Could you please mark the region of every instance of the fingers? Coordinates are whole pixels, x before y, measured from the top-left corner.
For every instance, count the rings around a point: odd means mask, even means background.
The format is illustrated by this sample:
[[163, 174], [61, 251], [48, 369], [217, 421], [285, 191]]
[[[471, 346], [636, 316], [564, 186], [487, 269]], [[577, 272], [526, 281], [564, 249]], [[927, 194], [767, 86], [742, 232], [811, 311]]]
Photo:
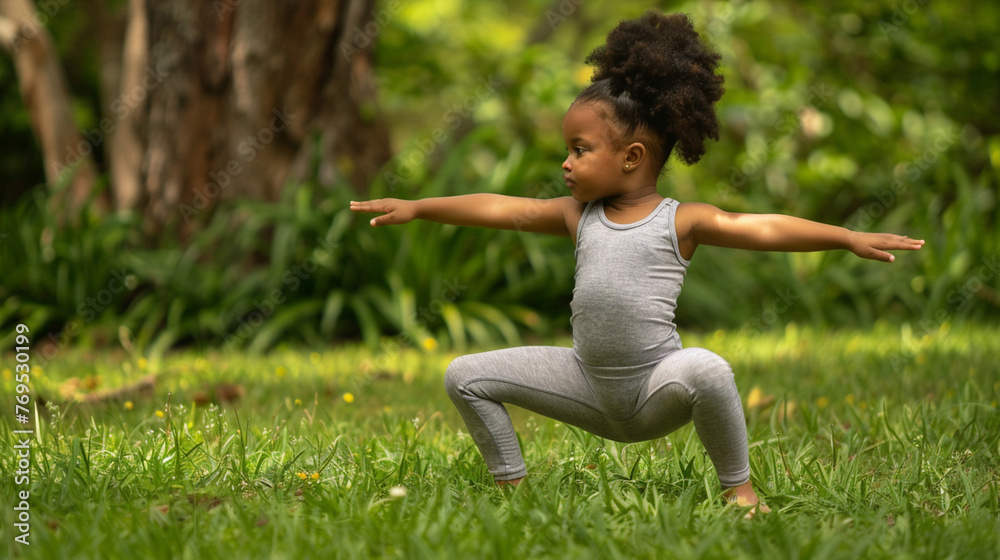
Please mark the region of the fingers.
[[890, 235], [878, 249], [876, 258], [881, 261], [890, 263], [894, 262], [895, 257], [887, 252], [889, 250], [919, 250], [924, 244], [924, 240], [919, 240], [911, 239], [905, 236]]
[[375, 199], [377, 200], [361, 201], [350, 201], [350, 210], [357, 212], [387, 212], [387, 205], [385, 199]]
[[380, 225], [387, 225], [392, 223], [391, 213], [393, 209], [390, 203], [385, 199], [378, 199], [367, 201], [350, 201], [350, 209], [355, 212], [372, 212], [385, 213], [385, 215], [373, 218], [369, 222], [371, 226], [376, 227]]
[[905, 250], [919, 250], [924, 244], [924, 240], [919, 240], [908, 238], [910, 237], [893, 235], [889, 237], [885, 246], [881, 247], [882, 249]]
[[889, 251], [906, 250], [920, 250], [924, 244], [924, 240], [914, 239], [901, 235], [878, 233], [861, 233], [854, 235], [855, 242], [853, 252], [864, 258], [890, 263], [894, 262], [895, 258]]
[[891, 254], [880, 250], [870, 246], [860, 246], [849, 249], [858, 257], [865, 259], [874, 260], [884, 262], [893, 262], [894, 258]]
[[385, 215], [372, 218], [369, 222], [371, 226], [376, 227], [384, 225], [390, 225], [398, 222], [394, 219], [394, 215], [390, 213]]
[[870, 258], [884, 262], [892, 263], [895, 259], [894, 255], [886, 252], [890, 250], [920, 250], [924, 244], [924, 240], [911, 239], [908, 237], [889, 234], [883, 234], [877, 243], [873, 243], [871, 247], [871, 254]]

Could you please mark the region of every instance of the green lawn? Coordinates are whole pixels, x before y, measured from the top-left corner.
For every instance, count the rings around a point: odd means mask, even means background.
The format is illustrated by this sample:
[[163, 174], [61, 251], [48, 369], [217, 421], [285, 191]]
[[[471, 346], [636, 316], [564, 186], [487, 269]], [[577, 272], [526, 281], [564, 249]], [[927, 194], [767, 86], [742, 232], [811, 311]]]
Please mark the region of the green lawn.
[[[1000, 328], [944, 325], [910, 329], [883, 325], [872, 331], [774, 330], [752, 336], [729, 332], [684, 337], [687, 346], [706, 346], [730, 360], [747, 407], [753, 480], [774, 512], [745, 522], [739, 509], [723, 506], [715, 473], [690, 425], [662, 440], [628, 445], [603, 440], [520, 410], [513, 411], [530, 471], [528, 483], [511, 492], [494, 488], [478, 453], [444, 391], [441, 379], [451, 354], [418, 350], [382, 355], [354, 347], [320, 351], [284, 350], [257, 357], [234, 353], [182, 353], [150, 361], [134, 356], [67, 350], [32, 375], [32, 402], [50, 401], [39, 407], [27, 485], [15, 485], [15, 434], [13, 356], [6, 354], [2, 363], [6, 413], [0, 419], [4, 548], [13, 557], [56, 558], [575, 558], [996, 558], [1000, 552]], [[30, 546], [17, 544], [15, 491], [30, 490]], [[154, 389], [89, 401], [97, 393], [132, 383], [150, 373], [157, 375]]]

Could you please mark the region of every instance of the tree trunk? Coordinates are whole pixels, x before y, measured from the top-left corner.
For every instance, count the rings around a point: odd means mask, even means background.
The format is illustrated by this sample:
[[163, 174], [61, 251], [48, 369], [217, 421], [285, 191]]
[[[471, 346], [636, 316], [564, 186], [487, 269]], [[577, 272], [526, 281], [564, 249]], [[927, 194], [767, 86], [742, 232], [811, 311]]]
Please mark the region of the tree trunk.
[[121, 96], [111, 108], [122, 116], [111, 158], [118, 207], [144, 207], [148, 234], [173, 225], [189, 231], [202, 214], [221, 200], [238, 197], [276, 201], [285, 185], [304, 179], [313, 171], [315, 147], [318, 141], [320, 179], [347, 182], [363, 192], [390, 155], [387, 129], [381, 120], [361, 116], [374, 114], [369, 104], [375, 93], [370, 57], [374, 36], [351, 44], [351, 34], [365, 28], [372, 16], [374, 0], [309, 0], [276, 3], [272, 0], [132, 0], [123, 56]]
[[[53, 211], [62, 222], [75, 215], [77, 211], [92, 194], [96, 176], [91, 154], [97, 146], [89, 137], [84, 141], [72, 118], [71, 100], [53, 42], [44, 25], [47, 17], [36, 10], [31, 0], [0, 0], [0, 45], [11, 54], [15, 63], [21, 94], [42, 151], [46, 180], [50, 188], [56, 189], [52, 199]], [[108, 207], [106, 193], [99, 193], [94, 200], [99, 211]]]
[[[370, 55], [378, 34], [400, 4], [391, 0], [388, 8], [374, 9], [375, 0], [308, 0], [281, 2], [270, 0], [129, 0], [126, 17], [111, 14], [101, 0], [86, 2], [100, 39], [102, 112], [97, 128], [80, 133], [71, 118], [70, 99], [52, 42], [31, 0], [0, 0], [0, 42], [14, 57], [23, 96], [44, 154], [47, 181], [53, 186], [67, 180], [66, 170], [74, 172], [66, 192], [54, 200], [77, 209], [93, 192], [96, 174], [90, 152], [104, 148], [115, 209], [142, 211], [146, 232], [154, 235], [177, 226], [182, 233], [196, 229], [199, 218], [223, 199], [242, 197], [276, 201], [285, 187], [318, 174], [322, 182], [349, 184], [363, 194], [391, 155], [387, 128], [374, 112], [375, 87]], [[107, 193], [99, 193], [98, 204], [107, 207]]]
[[130, 0], [126, 13], [112, 15], [104, 4], [104, 0], [88, 0], [88, 7], [94, 15], [93, 31], [102, 41], [99, 51], [101, 74], [101, 111], [109, 125], [105, 146], [105, 159], [109, 176], [114, 205], [118, 211], [138, 208], [141, 192], [139, 171], [142, 163], [142, 144], [140, 137], [138, 112], [125, 103], [130, 92], [137, 91], [142, 87], [143, 69], [146, 63], [148, 37], [143, 0]]

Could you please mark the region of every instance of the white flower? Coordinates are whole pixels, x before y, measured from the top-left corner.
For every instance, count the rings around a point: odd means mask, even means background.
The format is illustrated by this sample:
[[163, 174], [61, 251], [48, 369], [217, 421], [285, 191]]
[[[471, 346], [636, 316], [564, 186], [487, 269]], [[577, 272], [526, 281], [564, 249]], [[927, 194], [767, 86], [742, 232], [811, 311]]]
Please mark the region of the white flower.
[[394, 486], [389, 489], [388, 495], [392, 499], [397, 499], [402, 498], [406, 496], [407, 492], [406, 488], [403, 486]]

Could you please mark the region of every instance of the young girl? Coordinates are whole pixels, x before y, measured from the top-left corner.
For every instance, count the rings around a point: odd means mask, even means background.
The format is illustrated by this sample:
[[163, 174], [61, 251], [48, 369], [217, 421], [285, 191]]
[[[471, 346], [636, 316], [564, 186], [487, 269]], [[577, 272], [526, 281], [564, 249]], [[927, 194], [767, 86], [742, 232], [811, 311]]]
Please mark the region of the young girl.
[[755, 507], [759, 501], [750, 483], [747, 433], [741, 402], [729, 364], [710, 350], [683, 347], [672, 319], [686, 270], [698, 246], [707, 245], [763, 251], [808, 251], [846, 249], [863, 258], [892, 262], [891, 250], [917, 250], [924, 242], [890, 234], [860, 233], [789, 216], [728, 213], [706, 203], [680, 203], [657, 193], [657, 180], [674, 149], [688, 165], [701, 159], [705, 137], [719, 138], [714, 105], [723, 94], [723, 78], [715, 73], [720, 56], [703, 44], [686, 15], [648, 13], [642, 18], [620, 23], [585, 61], [596, 66], [593, 83], [578, 96], [565, 115], [561, 129], [569, 154], [561, 166], [571, 197], [536, 199], [483, 194], [413, 200], [384, 199], [350, 203], [353, 211], [383, 213], [369, 222], [374, 226], [405, 223], [417, 218], [455, 225], [488, 227], [570, 236], [576, 245], [576, 269], [571, 320], [574, 347], [521, 347], [458, 357], [446, 370], [445, 385], [498, 484], [517, 484], [527, 474], [514, 429], [503, 403], [510, 403], [616, 441], [633, 442], [662, 437], [692, 420], [730, 501]]

